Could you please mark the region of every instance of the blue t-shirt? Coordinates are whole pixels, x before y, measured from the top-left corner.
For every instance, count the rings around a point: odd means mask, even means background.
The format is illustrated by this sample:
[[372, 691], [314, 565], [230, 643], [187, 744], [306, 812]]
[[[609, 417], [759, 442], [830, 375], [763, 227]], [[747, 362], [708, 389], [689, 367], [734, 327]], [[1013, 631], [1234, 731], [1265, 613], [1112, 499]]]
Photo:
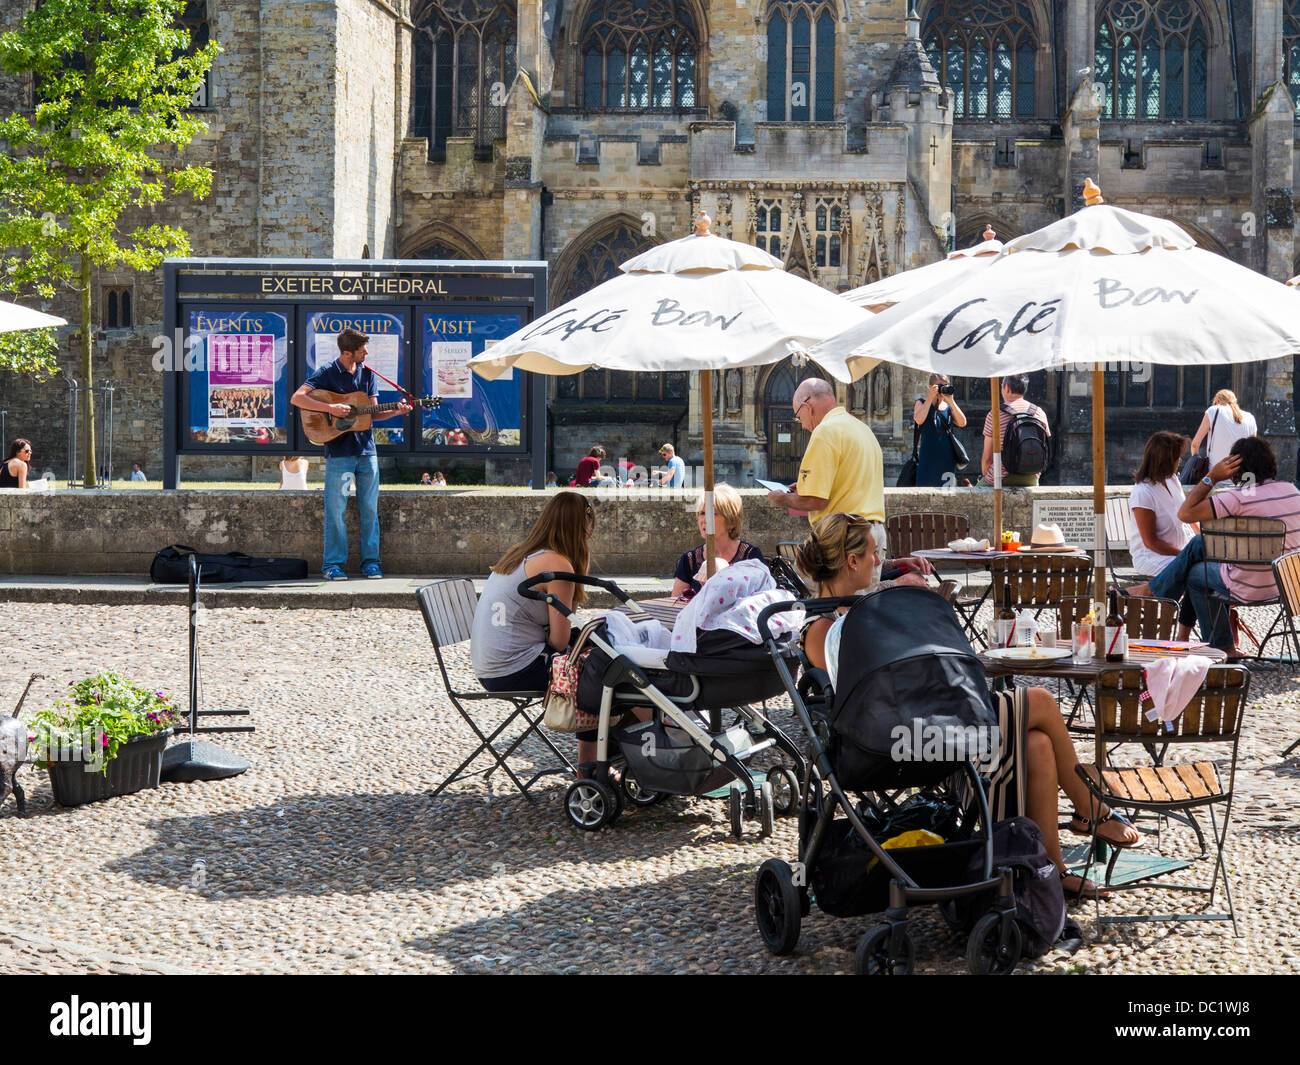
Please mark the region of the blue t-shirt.
[[[305, 383], [313, 389], [321, 389], [338, 393], [364, 392], [377, 403], [378, 395], [373, 372], [362, 363], [354, 374], [346, 371], [338, 359], [309, 377]], [[368, 429], [364, 431], [346, 432], [324, 445], [326, 457], [357, 457], [377, 454], [372, 431]]]
[[672, 471], [671, 476], [667, 483], [667, 487], [682, 487], [685, 483], [685, 462], [678, 456], [674, 455], [674, 457], [668, 461], [668, 467]]

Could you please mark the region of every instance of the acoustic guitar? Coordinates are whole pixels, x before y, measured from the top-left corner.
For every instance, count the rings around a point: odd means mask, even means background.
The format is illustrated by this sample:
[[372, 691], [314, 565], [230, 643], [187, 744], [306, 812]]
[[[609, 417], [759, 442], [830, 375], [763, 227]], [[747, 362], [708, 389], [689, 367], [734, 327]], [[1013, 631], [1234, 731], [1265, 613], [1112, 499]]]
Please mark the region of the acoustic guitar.
[[[370, 429], [373, 415], [386, 413], [398, 409], [404, 401], [373, 405], [370, 396], [361, 391], [344, 394], [318, 389], [307, 393], [312, 399], [331, 404], [348, 404], [352, 412], [345, 418], [337, 417], [327, 412], [299, 409], [304, 433], [313, 444], [322, 445], [348, 432], [364, 431]], [[437, 409], [442, 404], [442, 397], [427, 396], [417, 400], [411, 399], [413, 406], [429, 409]]]

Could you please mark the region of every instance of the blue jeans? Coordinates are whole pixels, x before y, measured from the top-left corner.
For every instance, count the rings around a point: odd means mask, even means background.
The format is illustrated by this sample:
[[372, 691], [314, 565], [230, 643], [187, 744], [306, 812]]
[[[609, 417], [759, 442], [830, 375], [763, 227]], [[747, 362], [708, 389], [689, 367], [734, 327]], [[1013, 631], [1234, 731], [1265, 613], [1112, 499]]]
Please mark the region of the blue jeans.
[[348, 497], [345, 475], [351, 475], [355, 480], [361, 541], [361, 564], [379, 563], [379, 525], [377, 511], [379, 480], [377, 455], [340, 457], [326, 456], [323, 563], [326, 567], [335, 565], [346, 568], [348, 556], [348, 542], [344, 516]]
[[1205, 554], [1203, 537], [1199, 534], [1192, 537], [1177, 556], [1158, 574], [1150, 580], [1149, 586], [1153, 595], [1176, 600], [1187, 594], [1195, 611], [1202, 637], [1213, 646], [1225, 650], [1232, 649], [1228, 606], [1216, 604], [1209, 598], [1211, 594], [1224, 598], [1231, 598], [1221, 575], [1221, 563], [1204, 563]]

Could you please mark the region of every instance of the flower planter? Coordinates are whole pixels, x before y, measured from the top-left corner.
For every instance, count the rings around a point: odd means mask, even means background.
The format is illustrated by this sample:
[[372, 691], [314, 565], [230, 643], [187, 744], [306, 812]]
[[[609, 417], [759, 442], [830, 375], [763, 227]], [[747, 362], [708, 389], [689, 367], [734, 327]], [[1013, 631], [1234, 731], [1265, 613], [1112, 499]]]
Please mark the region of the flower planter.
[[151, 735], [135, 738], [119, 746], [116, 757], [111, 760], [103, 772], [93, 769], [86, 771], [85, 763], [80, 761], [51, 762], [48, 767], [54, 799], [61, 806], [74, 806], [158, 787], [162, 765], [162, 753], [173, 730], [169, 728]]

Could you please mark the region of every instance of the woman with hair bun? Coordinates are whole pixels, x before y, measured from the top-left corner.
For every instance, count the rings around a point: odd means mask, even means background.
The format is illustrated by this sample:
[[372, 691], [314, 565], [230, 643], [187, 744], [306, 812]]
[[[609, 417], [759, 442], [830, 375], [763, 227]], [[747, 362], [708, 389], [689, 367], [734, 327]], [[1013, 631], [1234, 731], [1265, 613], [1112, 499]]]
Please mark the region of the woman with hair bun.
[[[1077, 757], [1056, 701], [1046, 689], [1017, 687], [1011, 692], [993, 692], [993, 701], [998, 713], [1000, 746], [997, 764], [987, 785], [991, 812], [995, 821], [1022, 814], [1034, 821], [1044, 837], [1046, 851], [1060, 873], [1066, 897], [1108, 895], [1095, 884], [1067, 871], [1061, 851], [1057, 821], [1058, 787], [1073, 801], [1075, 811], [1068, 825], [1073, 832], [1090, 836], [1093, 826], [1082, 812], [1090, 809], [1090, 795], [1076, 771]], [[795, 555], [799, 570], [816, 583], [819, 597], [851, 596], [872, 590], [876, 548], [869, 523], [855, 516], [835, 513], [823, 519]], [[1104, 807], [1098, 812], [1098, 836], [1115, 847], [1132, 847], [1141, 842], [1141, 836], [1123, 816]], [[820, 616], [805, 627], [800, 646], [812, 667], [827, 670], [827, 639], [834, 621]], [[928, 586], [918, 574], [909, 573], [894, 581], [883, 582], [880, 588], [895, 584]]]

